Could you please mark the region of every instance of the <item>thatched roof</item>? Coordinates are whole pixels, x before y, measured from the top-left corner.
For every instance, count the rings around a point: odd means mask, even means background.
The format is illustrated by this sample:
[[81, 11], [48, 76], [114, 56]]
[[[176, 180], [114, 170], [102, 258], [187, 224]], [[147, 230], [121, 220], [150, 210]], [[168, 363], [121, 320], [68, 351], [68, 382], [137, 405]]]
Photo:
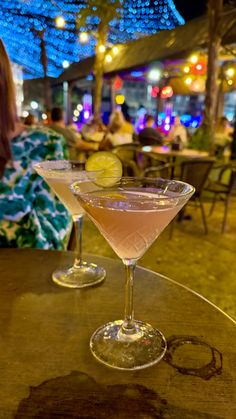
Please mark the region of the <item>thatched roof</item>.
[[[121, 45], [119, 54], [113, 58], [112, 62], [105, 64], [105, 74], [114, 73], [141, 67], [150, 63], [167, 59], [171, 59], [183, 57], [195, 50], [206, 47], [208, 40], [208, 19], [205, 14], [204, 16], [194, 19], [183, 25], [169, 31], [163, 31], [151, 36], [146, 37]], [[87, 76], [93, 70], [94, 56], [73, 64], [60, 75], [58, 82], [78, 80]], [[222, 35], [223, 33], [222, 45], [228, 45], [236, 42], [236, 9], [226, 9], [222, 17]]]

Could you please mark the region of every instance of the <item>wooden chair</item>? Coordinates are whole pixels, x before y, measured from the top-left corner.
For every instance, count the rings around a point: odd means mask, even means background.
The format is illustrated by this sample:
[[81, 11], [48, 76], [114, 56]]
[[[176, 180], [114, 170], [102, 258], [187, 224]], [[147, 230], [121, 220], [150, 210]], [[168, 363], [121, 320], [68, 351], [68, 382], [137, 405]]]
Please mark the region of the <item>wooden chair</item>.
[[140, 168], [140, 170], [144, 172], [147, 168], [152, 167], [158, 167], [167, 163], [168, 162], [164, 159], [160, 159], [158, 155], [155, 153], [151, 152], [147, 152], [140, 149], [138, 149], [136, 158], [138, 167]]
[[126, 144], [112, 148], [112, 152], [118, 156], [122, 163], [123, 169], [123, 175], [126, 176], [139, 176], [141, 172], [140, 169], [137, 164], [137, 152], [140, 146], [139, 143], [133, 143], [129, 144]]
[[143, 175], [144, 177], [155, 178], [160, 177], [166, 179], [170, 179], [172, 167], [172, 164], [170, 164], [162, 162], [162, 163], [158, 165], [160, 166], [148, 167], [143, 171]]
[[230, 200], [233, 195], [236, 196], [236, 167], [230, 164], [226, 164], [216, 168], [216, 169], [220, 169], [217, 180], [214, 181], [210, 180], [208, 184], [205, 188], [205, 191], [209, 192], [213, 194], [213, 198], [211, 207], [209, 215], [212, 214], [217, 200], [223, 200], [225, 204], [224, 209], [224, 213], [221, 231], [223, 233], [225, 233], [227, 225], [227, 217], [230, 204]]
[[[204, 229], [205, 234], [208, 234], [208, 229], [206, 219], [205, 211], [202, 198], [203, 191], [210, 172], [214, 163], [214, 159], [195, 159], [193, 160], [186, 160], [181, 163], [181, 169], [180, 180], [187, 183], [191, 184], [195, 188], [195, 192], [190, 201], [194, 201], [196, 205], [199, 205], [201, 212]], [[178, 216], [177, 216], [179, 221], [183, 221], [181, 220], [184, 219], [185, 206]], [[170, 237], [172, 237], [174, 225], [174, 222], [172, 222], [172, 225]]]

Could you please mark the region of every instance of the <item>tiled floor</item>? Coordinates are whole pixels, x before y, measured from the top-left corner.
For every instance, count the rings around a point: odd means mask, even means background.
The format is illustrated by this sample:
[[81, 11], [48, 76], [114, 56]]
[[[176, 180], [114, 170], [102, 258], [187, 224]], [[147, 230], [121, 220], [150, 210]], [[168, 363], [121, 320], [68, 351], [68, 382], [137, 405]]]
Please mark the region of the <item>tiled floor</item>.
[[[228, 220], [228, 231], [223, 236], [220, 232], [223, 215], [223, 203], [217, 203], [216, 209], [212, 216], [207, 218], [209, 230], [209, 235], [204, 235], [200, 210], [188, 205], [188, 212], [192, 215], [193, 219], [176, 225], [174, 232], [173, 238], [169, 241], [169, 228], [160, 236], [139, 262], [140, 265], [165, 275], [169, 277], [199, 293], [215, 304], [236, 320], [236, 200], [234, 199], [231, 204]], [[84, 251], [90, 253], [111, 257], [117, 257], [105, 240], [89, 220], [85, 218], [84, 237]], [[209, 204], [205, 204], [207, 214], [209, 210]]]

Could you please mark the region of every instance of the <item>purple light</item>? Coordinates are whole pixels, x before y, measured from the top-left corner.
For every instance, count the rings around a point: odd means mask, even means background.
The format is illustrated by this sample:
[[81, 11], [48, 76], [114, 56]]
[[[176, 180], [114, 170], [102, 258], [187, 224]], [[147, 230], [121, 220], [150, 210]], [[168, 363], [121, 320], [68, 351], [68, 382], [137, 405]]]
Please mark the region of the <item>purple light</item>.
[[90, 116], [90, 112], [87, 110], [85, 110], [84, 113], [84, 119], [87, 120], [88, 120]]

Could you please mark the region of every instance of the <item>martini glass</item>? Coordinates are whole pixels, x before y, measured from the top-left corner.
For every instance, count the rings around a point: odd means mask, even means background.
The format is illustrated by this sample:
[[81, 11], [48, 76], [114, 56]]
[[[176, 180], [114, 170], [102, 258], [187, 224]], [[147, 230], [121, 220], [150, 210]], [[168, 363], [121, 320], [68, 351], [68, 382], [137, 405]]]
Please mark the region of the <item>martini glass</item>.
[[67, 209], [72, 216], [75, 228], [76, 236], [76, 256], [73, 266], [69, 268], [59, 269], [53, 272], [52, 277], [53, 281], [59, 285], [71, 288], [82, 288], [92, 286], [103, 281], [106, 275], [105, 270], [93, 263], [89, 263], [82, 260], [82, 228], [84, 212], [78, 201], [70, 190], [69, 185], [76, 180], [87, 180], [86, 185], [92, 185], [91, 180], [93, 176], [92, 172], [87, 173], [84, 169], [84, 162], [75, 161], [59, 160], [57, 161], [44, 161], [35, 165], [34, 168], [40, 176], [42, 176], [47, 183]]
[[125, 289], [125, 311], [123, 320], [115, 320], [104, 325], [95, 331], [90, 340], [90, 349], [97, 360], [111, 367], [123, 370], [135, 370], [150, 366], [161, 360], [166, 350], [166, 340], [160, 331], [150, 325], [138, 320], [134, 320], [133, 297], [134, 269], [138, 260], [181, 209], [194, 192], [194, 188], [190, 185], [182, 182], [162, 179], [140, 178], [128, 178], [114, 179], [104, 178], [100, 176], [93, 190], [86, 190], [86, 182], [77, 182], [72, 185], [71, 189], [77, 197], [79, 202], [111, 246], [124, 263], [126, 272]]

